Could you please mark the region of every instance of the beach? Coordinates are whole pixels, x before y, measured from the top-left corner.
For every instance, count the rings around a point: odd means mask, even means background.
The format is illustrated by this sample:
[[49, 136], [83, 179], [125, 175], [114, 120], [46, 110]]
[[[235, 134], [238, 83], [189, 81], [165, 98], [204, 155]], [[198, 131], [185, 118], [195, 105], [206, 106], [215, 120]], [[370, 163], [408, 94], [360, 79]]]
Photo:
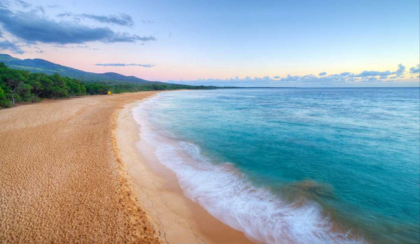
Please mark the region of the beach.
[[[0, 111], [0, 243], [236, 243], [367, 243], [377, 240], [386, 243], [414, 243], [418, 236], [418, 201], [410, 192], [419, 192], [414, 178], [418, 176], [418, 150], [418, 135], [408, 133], [418, 124], [418, 90], [391, 89], [365, 90], [362, 94], [351, 89], [321, 90], [331, 95], [320, 104], [304, 109], [299, 105], [317, 100], [319, 89], [304, 89], [299, 96], [294, 89], [260, 90], [225, 90], [204, 91], [144, 92], [84, 97], [58, 100], [47, 100]], [[336, 93], [347, 94], [342, 104], [372, 104], [371, 97], [377, 98], [374, 108], [385, 107], [382, 113], [371, 113], [346, 107], [344, 114], [335, 108]], [[383, 207], [367, 200], [376, 195], [376, 201], [387, 201], [389, 207], [398, 211], [402, 205], [413, 210], [402, 209], [397, 218], [378, 213]], [[383, 141], [377, 132], [379, 126], [381, 131], [399, 131], [389, 138], [398, 138], [376, 149], [375, 144]], [[359, 113], [388, 118], [371, 126], [370, 119], [356, 120]], [[401, 99], [406, 105], [402, 117], [394, 116], [388, 124], [390, 114], [400, 107]], [[368, 163], [373, 160], [384, 167], [380, 178], [372, 178], [377, 166]], [[378, 179], [376, 189], [357, 186], [362, 180], [369, 184], [374, 179]], [[345, 172], [357, 169], [357, 174], [348, 174], [346, 178], [334, 177], [334, 171]], [[397, 161], [391, 148], [398, 148], [406, 156]], [[399, 187], [410, 190], [406, 192], [394, 190], [391, 197], [388, 189]], [[396, 129], [402, 118], [406, 119], [407, 127]], [[359, 134], [353, 133], [356, 125], [367, 129]], [[401, 173], [412, 181], [395, 181]], [[381, 149], [376, 158], [365, 158], [365, 151], [371, 155]], [[321, 115], [309, 115], [305, 110], [317, 110]], [[295, 123], [303, 124], [311, 122], [302, 134], [302, 128]], [[401, 204], [391, 199], [403, 199], [411, 204]], [[249, 106], [250, 96], [257, 102]], [[389, 101], [385, 97], [400, 98]], [[354, 201], [345, 200], [350, 195]], [[364, 149], [355, 151], [362, 144]], [[344, 164], [343, 154], [348, 155]], [[371, 213], [367, 219], [363, 213]], [[351, 147], [353, 151], [342, 151]]]
[[74, 99], [47, 101], [37, 104], [26, 105], [0, 111], [0, 186], [0, 243], [11, 243], [55, 242], [108, 243], [134, 242], [143, 243], [160, 243], [156, 229], [148, 220], [144, 211], [139, 207], [131, 191], [128, 179], [125, 174], [122, 162], [118, 160], [114, 148], [112, 130], [114, 126], [114, 116], [119, 107], [129, 101], [140, 100], [153, 94], [151, 91], [142, 93], [104, 96], [92, 96]]
[[244, 243], [249, 242], [243, 234], [234, 230], [212, 217], [201, 207], [184, 197], [173, 174], [155, 162], [152, 155], [142, 155], [135, 147], [140, 138], [138, 128], [130, 114], [131, 109], [140, 101], [155, 94], [154, 91], [106, 96], [91, 96], [80, 98], [61, 100], [46, 100], [37, 104], [24, 105], [10, 109], [0, 110], [0, 197], [0, 242], [14, 243], [43, 242], [119, 243], [215, 243]]
[[36, 243], [247, 244], [355, 244], [382, 243], [403, 244], [420, 243], [420, 1], [304, 1], [192, 1], [96, 1], [0, 0], [0, 243]]

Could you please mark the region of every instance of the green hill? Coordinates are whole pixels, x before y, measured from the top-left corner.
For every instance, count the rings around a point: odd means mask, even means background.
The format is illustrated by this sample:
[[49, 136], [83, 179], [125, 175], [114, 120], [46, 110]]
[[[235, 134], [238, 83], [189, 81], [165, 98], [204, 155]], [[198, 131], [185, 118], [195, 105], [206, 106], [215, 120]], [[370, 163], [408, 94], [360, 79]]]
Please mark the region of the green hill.
[[27, 70], [31, 72], [51, 74], [57, 73], [62, 76], [66, 76], [88, 82], [108, 82], [141, 83], [161, 83], [157, 82], [149, 81], [132, 76], [126, 76], [116, 73], [106, 73], [100, 74], [96, 73], [88, 72], [64, 66], [57, 64], [41, 59], [18, 59], [6, 54], [0, 54], [0, 62], [4, 62], [9, 68], [23, 70]]

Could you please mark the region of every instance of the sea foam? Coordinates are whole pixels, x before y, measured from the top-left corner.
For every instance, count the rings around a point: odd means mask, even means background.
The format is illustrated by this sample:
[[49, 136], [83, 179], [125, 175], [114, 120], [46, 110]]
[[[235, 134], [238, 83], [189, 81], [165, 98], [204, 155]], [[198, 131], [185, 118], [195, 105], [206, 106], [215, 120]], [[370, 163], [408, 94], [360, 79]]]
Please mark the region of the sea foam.
[[362, 240], [352, 240], [348, 238], [348, 234], [336, 233], [332, 232], [332, 224], [329, 218], [324, 215], [321, 206], [314, 202], [307, 202], [301, 205], [287, 203], [266, 189], [253, 186], [251, 182], [230, 163], [215, 164], [201, 154], [198, 146], [190, 142], [179, 140], [173, 135], [153, 125], [148, 119], [150, 109], [159, 98], [152, 98], [133, 109], [133, 117], [140, 126], [142, 139], [151, 146], [155, 148], [155, 154], [161, 163], [176, 174], [180, 185], [186, 197], [198, 203], [213, 216], [236, 230], [244, 232], [247, 237], [255, 242], [270, 243], [362, 243]]

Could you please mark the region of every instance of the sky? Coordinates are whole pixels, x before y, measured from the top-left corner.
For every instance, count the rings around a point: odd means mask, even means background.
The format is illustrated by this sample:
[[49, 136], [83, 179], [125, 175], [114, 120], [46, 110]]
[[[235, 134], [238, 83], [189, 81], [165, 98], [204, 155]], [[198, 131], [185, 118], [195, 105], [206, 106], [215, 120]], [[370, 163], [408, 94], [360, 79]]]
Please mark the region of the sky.
[[204, 85], [247, 86], [419, 86], [419, 34], [419, 0], [280, 0], [270, 1], [244, 0], [238, 1], [170, 0], [138, 1], [122, 0], [98, 1], [0, 0], [0, 53], [6, 53], [18, 58], [41, 58], [52, 62], [86, 71], [99, 73], [110, 72], [136, 76], [143, 79], [177, 83]]

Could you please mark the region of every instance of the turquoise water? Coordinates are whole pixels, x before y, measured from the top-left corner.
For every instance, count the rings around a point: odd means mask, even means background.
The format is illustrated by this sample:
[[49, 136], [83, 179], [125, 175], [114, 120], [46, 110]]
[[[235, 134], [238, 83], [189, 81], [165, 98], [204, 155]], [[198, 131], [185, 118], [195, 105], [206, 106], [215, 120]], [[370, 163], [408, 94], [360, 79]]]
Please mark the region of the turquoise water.
[[419, 88], [381, 88], [309, 89], [233, 89], [202, 91], [185, 91], [162, 93], [134, 110], [147, 141], [156, 147], [156, 154], [161, 162], [176, 173], [186, 196], [196, 201], [214, 216], [234, 228], [244, 232], [252, 240], [270, 243], [333, 243], [356, 242], [395, 243], [418, 243], [420, 214], [419, 145], [420, 121]]

